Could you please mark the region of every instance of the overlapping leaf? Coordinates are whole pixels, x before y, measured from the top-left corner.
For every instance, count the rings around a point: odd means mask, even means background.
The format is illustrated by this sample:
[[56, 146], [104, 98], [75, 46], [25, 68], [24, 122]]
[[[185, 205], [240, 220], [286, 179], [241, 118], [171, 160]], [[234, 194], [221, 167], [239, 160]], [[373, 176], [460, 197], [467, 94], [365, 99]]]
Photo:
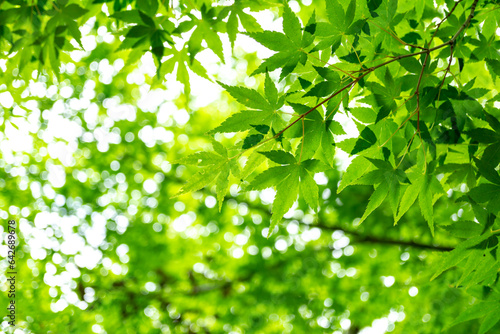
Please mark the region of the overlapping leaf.
[[269, 230], [269, 235], [296, 201], [299, 194], [310, 206], [314, 211], [318, 206], [318, 194], [319, 190], [317, 185], [313, 178], [315, 173], [328, 169], [328, 167], [317, 160], [309, 159], [299, 163], [293, 155], [284, 151], [274, 150], [275, 151], [259, 152], [264, 156], [276, 163], [281, 164], [281, 166], [272, 167], [255, 177], [249, 184], [246, 189], [249, 190], [261, 190], [272, 187], [276, 189], [276, 196], [273, 203], [272, 211], [271, 224]]
[[183, 186], [175, 196], [177, 196], [199, 190], [215, 182], [216, 186], [217, 199], [219, 203], [219, 211], [221, 208], [223, 200], [229, 188], [229, 176], [232, 174], [237, 177], [239, 173], [239, 167], [236, 161], [229, 158], [227, 154], [227, 149], [218, 142], [213, 139], [212, 144], [215, 152], [201, 152], [190, 155], [176, 162], [180, 164], [194, 165], [200, 167], [200, 171], [190, 178], [188, 182]]

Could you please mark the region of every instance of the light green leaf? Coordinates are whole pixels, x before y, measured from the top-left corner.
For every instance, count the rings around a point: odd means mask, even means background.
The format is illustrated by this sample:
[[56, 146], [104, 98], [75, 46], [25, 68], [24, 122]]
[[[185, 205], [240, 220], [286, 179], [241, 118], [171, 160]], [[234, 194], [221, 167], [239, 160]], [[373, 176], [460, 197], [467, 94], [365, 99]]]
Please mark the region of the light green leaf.
[[326, 9], [328, 18], [333, 27], [337, 29], [336, 30], [340, 31], [343, 29], [344, 25], [345, 12], [341, 4], [336, 0], [329, 0], [327, 1], [326, 2]]
[[272, 110], [272, 108], [266, 100], [255, 90], [243, 87], [231, 86], [226, 85], [220, 82], [218, 82], [228, 93], [240, 103], [248, 107], [256, 109]]
[[208, 47], [221, 59], [222, 63], [224, 63], [223, 47], [222, 42], [218, 34], [214, 31], [208, 27], [203, 28], [203, 35]]
[[368, 124], [376, 122], [377, 114], [372, 108], [360, 107], [356, 107], [358, 108], [352, 108], [349, 110], [352, 115], [358, 120], [364, 123]]
[[392, 173], [386, 172], [390, 176], [389, 180], [387, 174], [386, 177], [387, 181], [389, 184], [389, 189], [388, 198], [391, 209], [393, 213], [393, 217], [395, 221], [396, 219], [397, 212], [399, 201], [400, 203], [401, 195], [401, 186], [399, 181], [396, 175], [396, 173]]
[[297, 149], [296, 155], [300, 158], [301, 161], [306, 160], [312, 158], [320, 146], [321, 142], [322, 132], [325, 132], [322, 122], [318, 121], [304, 121], [304, 135], [302, 141]]
[[295, 14], [291, 11], [290, 7], [285, 3], [283, 15], [283, 30], [286, 36], [297, 45], [300, 45], [301, 40], [302, 36], [301, 29], [301, 25], [298, 19]]
[[386, 176], [384, 175], [388, 172], [386, 170], [378, 169], [374, 170], [366, 173], [356, 180], [351, 183], [353, 185], [375, 185], [383, 182], [386, 180]]
[[227, 149], [219, 142], [212, 138], [212, 141], [211, 139], [212, 146], [215, 152], [219, 154], [221, 156], [225, 158], [229, 157], [228, 156]]
[[480, 318], [496, 310], [500, 309], [500, 306], [498, 302], [479, 302], [466, 310], [458, 316], [458, 318], [445, 328], [449, 328], [463, 322], [475, 319]]
[[189, 180], [179, 191], [174, 197], [187, 193], [196, 191], [203, 188], [212, 183], [213, 183], [217, 176], [220, 172], [220, 169], [224, 166], [224, 162], [220, 162], [220, 163], [212, 165], [204, 169], [193, 176]]
[[401, 200], [398, 212], [395, 223], [397, 223], [400, 219], [409, 209], [413, 204], [417, 198], [423, 186], [425, 177], [423, 175], [418, 178], [412, 181], [412, 184], [407, 187], [405, 191]]
[[261, 190], [275, 186], [284, 180], [297, 166], [295, 165], [288, 165], [286, 166], [282, 166], [272, 167], [260, 174], [255, 177], [246, 188], [247, 191], [256, 190]]
[[491, 310], [488, 315], [487, 314], [480, 326], [478, 334], [482, 334], [486, 333], [495, 325], [500, 321], [500, 302], [497, 302], [496, 306], [493, 306]]
[[300, 173], [300, 194], [304, 199], [309, 206], [315, 211], [317, 210], [319, 203], [318, 197], [319, 191], [318, 185], [316, 183], [313, 177], [305, 168], [301, 168]]
[[473, 237], [461, 243], [452, 251], [443, 256], [441, 260], [436, 264], [435, 274], [431, 277], [431, 281], [438, 277], [441, 273], [448, 269], [457, 265], [471, 254], [470, 248], [477, 245], [488, 238], [493, 234], [490, 233], [485, 233], [485, 234]]
[[276, 187], [276, 195], [275, 199], [273, 203], [271, 220], [271, 224], [269, 228], [268, 238], [272, 232], [277, 225], [292, 206], [296, 200], [299, 190], [299, 168], [296, 164], [292, 166], [281, 167], [283, 168], [290, 167], [288, 170], [289, 172], [287, 177], [282, 179], [282, 180]]
[[224, 198], [229, 188], [229, 182], [230, 168], [229, 164], [225, 164], [217, 178], [216, 185], [216, 189], [219, 213], [221, 210]]
[[360, 225], [377, 207], [379, 207], [387, 196], [389, 190], [389, 186], [387, 182], [383, 182], [378, 186], [370, 197], [367, 207], [364, 213], [359, 222]]
[[287, 152], [278, 150], [272, 150], [274, 151], [262, 152], [258, 152], [261, 154], [265, 156], [269, 159], [276, 163], [281, 164], [292, 164], [296, 163], [296, 161], [295, 157], [291, 154]]
[[245, 13], [239, 10], [238, 15], [241, 23], [245, 30], [250, 33], [253, 32], [258, 32], [262, 31], [262, 29], [255, 18], [251, 15]]
[[177, 164], [185, 164], [190, 165], [207, 166], [213, 164], [217, 164], [223, 160], [223, 157], [213, 152], [198, 152], [175, 161], [174, 163]]
[[295, 48], [290, 40], [283, 34], [278, 32], [268, 31], [263, 32], [247, 33], [248, 36], [254, 39], [261, 44], [271, 50], [276, 51], [287, 51]]
[[129, 11], [124, 11], [116, 12], [112, 15], [109, 17], [114, 18], [115, 18], [124, 22], [129, 23], [135, 23], [139, 24], [144, 23], [141, 18], [138, 10], [127, 10]]
[[469, 253], [468, 258], [464, 266], [463, 265], [463, 270], [462, 274], [460, 278], [456, 283], [457, 288], [463, 281], [464, 281], [464, 279], [468, 278], [473, 272], [480, 264], [483, 260], [482, 254], [483, 256], [484, 252], [479, 249], [471, 249]]
[[[244, 180], [252, 173], [265, 161], [266, 161], [266, 157], [258, 152], [257, 151], [253, 151], [248, 158], [242, 171], [240, 177], [243, 181]], [[269, 148], [269, 150], [273, 148], [276, 142], [270, 141], [266, 143], [261, 145], [260, 148], [265, 150]]]
[[431, 186], [431, 176], [425, 176], [424, 178], [425, 180], [420, 191], [419, 198], [419, 204], [422, 214], [424, 218], [428, 223], [428, 225], [431, 231], [432, 236], [434, 236], [434, 230], [433, 197], [433, 192]]
[[448, 231], [452, 235], [457, 237], [466, 238], [473, 236], [479, 235], [483, 229], [482, 225], [473, 221], [457, 221], [450, 225], [443, 226], [439, 226]]
[[318, 160], [314, 159], [309, 159], [304, 161], [303, 162], [302, 160], [301, 165], [313, 174], [321, 172], [324, 172], [332, 168]]
[[278, 91], [274, 83], [270, 77], [268, 72], [266, 72], [265, 85], [265, 95], [270, 104], [274, 106], [277, 104], [278, 98]]
[[286, 51], [275, 54], [267, 59], [251, 74], [254, 75], [268, 71], [273, 71], [279, 68], [283, 68], [280, 81], [284, 77], [283, 73], [286, 73], [285, 67], [289, 67], [293, 70], [299, 61], [301, 55], [304, 55], [299, 51], [294, 50], [290, 51]]
[[327, 129], [327, 130], [322, 131], [321, 144], [320, 159], [326, 163], [330, 166], [333, 167], [335, 149], [332, 132]]
[[71, 19], [67, 18], [69, 19], [65, 19], [66, 25], [68, 30], [70, 34], [78, 43], [83, 50], [83, 46], [81, 42], [81, 33], [78, 26], [76, 22]]
[[345, 173], [343, 174], [339, 188], [337, 189], [337, 193], [339, 193], [346, 187], [352, 184], [362, 176], [369, 171], [373, 169], [373, 165], [369, 164], [367, 160], [361, 156], [357, 156], [351, 163], [348, 167]]
[[212, 82], [207, 73], [206, 69], [198, 60], [194, 59], [192, 59], [192, 61], [188, 63], [189, 67], [193, 72], [199, 76], [208, 80]]
[[231, 43], [231, 46], [234, 47], [234, 41], [236, 40], [236, 36], [238, 32], [238, 19], [236, 14], [237, 13], [233, 11], [230, 15], [227, 22], [227, 31], [229, 39]]
[[209, 132], [209, 134], [218, 133], [222, 133], [239, 132], [253, 129], [252, 125], [259, 124], [263, 124], [264, 120], [269, 117], [270, 113], [268, 111], [254, 110], [244, 110], [244, 111], [236, 113], [227, 118], [223, 123], [214, 129]]

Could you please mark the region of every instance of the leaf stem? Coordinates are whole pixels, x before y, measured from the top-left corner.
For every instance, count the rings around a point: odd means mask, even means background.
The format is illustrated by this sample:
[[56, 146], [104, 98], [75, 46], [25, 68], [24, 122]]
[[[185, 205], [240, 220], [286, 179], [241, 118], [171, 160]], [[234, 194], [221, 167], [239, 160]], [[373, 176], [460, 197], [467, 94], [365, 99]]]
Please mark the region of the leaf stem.
[[[417, 111], [417, 109], [415, 109], [415, 111], [407, 118], [405, 120], [402, 124], [400, 124], [396, 130], [383, 144], [378, 147], [381, 148], [386, 145], [398, 131], [414, 116]], [[404, 102], [406, 103], [409, 99]]]
[[453, 43], [450, 47], [450, 57], [447, 68], [446, 69], [441, 83], [440, 86], [437, 98], [437, 102], [439, 102], [440, 98], [441, 91], [445, 81], [447, 74], [450, 72], [452, 60], [453, 60], [453, 52], [454, 46]]
[[329, 67], [331, 67], [336, 70], [341, 72], [347, 75], [353, 79], [355, 79], [355, 77], [347, 71], [341, 69], [336, 66], [325, 61], [313, 55], [302, 49], [300, 50], [305, 53], [307, 55], [323, 63]]
[[302, 157], [304, 145], [305, 139], [305, 129], [304, 118], [302, 118], [302, 131], [303, 137], [301, 143], [301, 149], [298, 163], [300, 164]]

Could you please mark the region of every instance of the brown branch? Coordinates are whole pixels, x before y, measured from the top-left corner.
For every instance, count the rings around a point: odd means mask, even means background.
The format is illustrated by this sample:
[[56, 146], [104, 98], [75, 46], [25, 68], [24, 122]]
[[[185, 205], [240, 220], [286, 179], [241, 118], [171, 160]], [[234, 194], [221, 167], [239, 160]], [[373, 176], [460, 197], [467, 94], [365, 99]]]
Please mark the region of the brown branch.
[[447, 68], [446, 69], [441, 83], [440, 86], [437, 98], [437, 100], [439, 103], [441, 91], [448, 73], [450, 73], [451, 65], [453, 58], [454, 45], [453, 43], [450, 47], [450, 57]]
[[[426, 55], [419, 78], [416, 90], [417, 100], [417, 131], [420, 137], [420, 97], [419, 90], [425, 68], [431, 52], [438, 50], [448, 45], [452, 45], [461, 33], [470, 23], [473, 17], [474, 17], [475, 9], [479, 0], [474, 0], [469, 16], [453, 37], [448, 41], [432, 48], [425, 48], [421, 51], [395, 57], [392, 59], [375, 66], [357, 71], [362, 73], [361, 75], [349, 83], [333, 93], [328, 97], [297, 118], [275, 135], [246, 150], [228, 159], [233, 159], [238, 157], [252, 148], [256, 148], [271, 140], [276, 139], [292, 126], [306, 117], [310, 113], [345, 90], [355, 85], [363, 78], [375, 70], [398, 60], [423, 54], [427, 54]], [[452, 11], [455, 9], [457, 4], [456, 3], [452, 10], [440, 23], [438, 27], [439, 29], [440, 24], [450, 16]]]
[[[334, 231], [341, 231], [349, 235], [356, 237], [356, 242], [361, 242], [394, 245], [424, 249], [434, 250], [439, 251], [450, 251], [454, 249], [453, 247], [436, 245], [431, 245], [413, 241], [392, 239], [371, 235], [367, 235], [355, 230], [348, 230], [342, 227], [329, 225], [323, 221], [319, 221], [314, 224], [310, 225], [299, 221], [302, 226], [316, 227], [323, 230]], [[256, 205], [252, 203], [247, 203], [248, 207], [253, 210], [257, 210], [267, 212], [266, 208]]]
[[362, 242], [371, 243], [384, 244], [415, 248], [432, 250], [439, 251], [450, 251], [454, 249], [453, 247], [437, 245], [431, 245], [413, 241], [392, 239], [381, 237], [374, 236], [370, 235], [366, 235], [357, 231], [351, 230], [347, 230], [339, 227], [333, 226], [328, 225], [322, 222], [317, 222], [319, 223], [309, 225], [307, 226], [317, 227], [323, 230], [337, 231], [341, 231], [349, 235], [356, 237], [355, 241], [357, 242], [364, 243]]
[[463, 30], [469, 25], [471, 21], [474, 16], [475, 11], [477, 4], [479, 0], [474, 0], [474, 1], [471, 7], [471, 11], [468, 17], [464, 23], [457, 32], [447, 44], [453, 44]]
[[417, 114], [417, 131], [420, 135], [420, 92], [419, 92], [422, 79], [424, 71], [425, 71], [425, 67], [429, 58], [429, 53], [430, 55], [429, 51], [426, 55], [419, 77], [416, 89], [417, 102], [417, 106], [416, 110]]
[[449, 18], [456, 8], [461, 1], [463, 1], [464, 0], [459, 0], [457, 1], [456, 1], [453, 7], [447, 15], [438, 23], [429, 43], [430, 46], [441, 25]]
[[[310, 113], [339, 94], [356, 83], [367, 74], [363, 74], [363, 75], [344, 86], [339, 90], [335, 92], [327, 98], [310, 109], [306, 112], [302, 114], [296, 119], [276, 134], [274, 136], [267, 139], [261, 142], [257, 145], [252, 148], [258, 147], [264, 144], [273, 139], [276, 139], [292, 126], [306, 117]], [[242, 154], [247, 151], [251, 148], [250, 148], [228, 159], [233, 159], [240, 156]]]

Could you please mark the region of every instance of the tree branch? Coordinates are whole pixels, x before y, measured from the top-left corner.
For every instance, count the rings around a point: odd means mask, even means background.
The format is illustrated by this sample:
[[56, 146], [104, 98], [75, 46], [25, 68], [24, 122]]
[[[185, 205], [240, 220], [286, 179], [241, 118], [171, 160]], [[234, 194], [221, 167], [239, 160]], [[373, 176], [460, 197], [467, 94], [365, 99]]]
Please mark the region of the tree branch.
[[[400, 246], [424, 249], [439, 251], [450, 251], [454, 249], [454, 247], [437, 245], [431, 245], [413, 241], [403, 240], [398, 240], [380, 237], [371, 235], [367, 235], [354, 230], [348, 230], [342, 227], [329, 225], [322, 221], [318, 221], [317, 223], [309, 225], [299, 221], [300, 224], [304, 226], [315, 227], [319, 228], [323, 230], [334, 231], [341, 231], [354, 237], [356, 237], [356, 242], [376, 243], [381, 244], [396, 245]], [[254, 205], [251, 203], [247, 203], [250, 209], [264, 211], [268, 212], [262, 207]]]
[[[454, 43], [456, 39], [470, 22], [474, 14], [476, 6], [479, 0], [475, 0], [471, 8], [471, 12], [468, 18], [453, 37], [453, 38], [446, 42], [435, 47], [432, 48], [418, 47], [424, 50], [404, 55], [397, 56], [390, 60], [375, 66], [357, 71], [363, 73], [358, 77], [353, 79], [352, 81], [333, 93], [328, 97], [301, 115], [272, 137], [271, 137], [248, 149], [243, 151], [236, 155], [230, 158], [231, 159], [237, 158], [247, 151], [253, 148], [256, 148], [273, 139], [277, 138], [287, 130], [299, 121], [305, 118], [310, 113], [345, 90], [355, 85], [366, 76], [375, 70], [381, 67], [402, 59], [415, 56], [422, 54], [426, 54], [426, 56], [417, 87], [417, 100], [419, 100], [419, 96], [418, 91], [422, 77], [427, 61], [430, 56], [430, 52], [437, 50]], [[440, 23], [439, 25], [447, 19], [451, 13], [456, 7], [456, 3], [452, 10]], [[419, 116], [419, 106], [417, 106], [417, 112]], [[417, 122], [417, 127], [419, 127], [419, 122]], [[434, 38], [434, 35], [431, 40]]]
[[431, 245], [412, 241], [402, 240], [398, 240], [368, 235], [363, 234], [357, 231], [349, 230], [344, 229], [339, 227], [327, 225], [321, 222], [318, 223], [309, 225], [307, 225], [313, 227], [317, 227], [323, 230], [337, 231], [341, 231], [349, 235], [356, 237], [355, 241], [358, 242], [375, 243], [402, 246], [416, 248], [432, 250], [439, 251], [450, 251], [454, 249], [453, 247], [444, 246], [438, 245]]

